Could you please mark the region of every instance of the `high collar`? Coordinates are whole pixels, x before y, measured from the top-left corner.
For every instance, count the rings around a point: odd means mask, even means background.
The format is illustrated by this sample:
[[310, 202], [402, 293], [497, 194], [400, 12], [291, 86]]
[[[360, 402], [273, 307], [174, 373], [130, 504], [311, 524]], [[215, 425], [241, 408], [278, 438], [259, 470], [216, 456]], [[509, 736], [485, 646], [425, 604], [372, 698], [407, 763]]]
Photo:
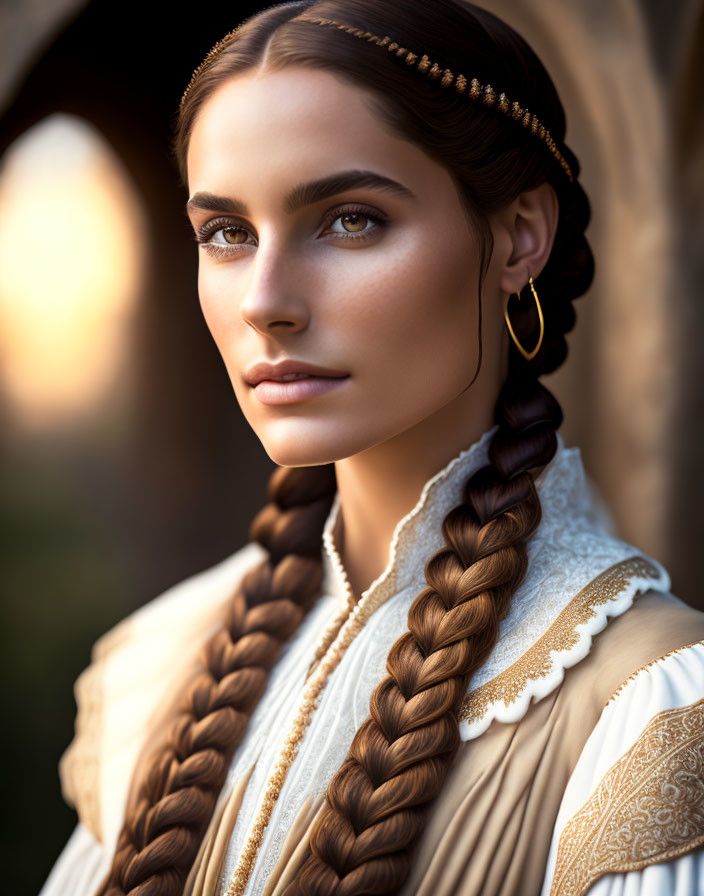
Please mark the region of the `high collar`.
[[[392, 593], [404, 588], [417, 578], [418, 564], [423, 565], [433, 552], [443, 547], [444, 543], [441, 532], [441, 525], [444, 517], [450, 509], [460, 502], [464, 485], [469, 476], [488, 463], [488, 451], [491, 439], [498, 428], [497, 424], [488, 430], [476, 441], [453, 457], [442, 469], [427, 480], [415, 505], [397, 524], [392, 535], [388, 562], [384, 570], [360, 596], [360, 605], [374, 599], [380, 591]], [[337, 547], [341, 524], [341, 505], [339, 492], [337, 492], [323, 530], [323, 559], [324, 587], [327, 593], [336, 594], [343, 605], [352, 605], [354, 601], [351, 587]]]
[[[614, 524], [603, 498], [585, 472], [579, 447], [565, 447], [563, 437], [557, 432], [557, 451], [534, 481], [541, 505], [541, 523], [526, 544], [528, 563], [526, 576], [512, 597], [509, 612], [500, 624], [500, 635], [488, 657], [472, 677], [459, 728], [464, 739], [480, 735], [494, 718], [511, 723], [523, 715], [532, 699], [541, 699], [559, 684], [566, 668], [580, 661], [590, 650], [592, 639], [613, 618], [630, 607], [635, 596], [651, 588], [665, 592], [671, 588], [670, 576], [661, 564], [616, 536]], [[398, 605], [399, 627], [414, 597], [427, 586], [424, 567], [431, 556], [446, 546], [442, 534], [442, 520], [461, 500], [466, 479], [488, 462], [488, 448], [498, 425], [494, 426], [426, 481], [415, 507], [395, 525], [386, 568], [355, 602], [335, 541], [340, 520], [340, 499], [336, 495], [323, 530], [323, 589], [339, 598], [341, 611], [370, 618], [389, 600]]]

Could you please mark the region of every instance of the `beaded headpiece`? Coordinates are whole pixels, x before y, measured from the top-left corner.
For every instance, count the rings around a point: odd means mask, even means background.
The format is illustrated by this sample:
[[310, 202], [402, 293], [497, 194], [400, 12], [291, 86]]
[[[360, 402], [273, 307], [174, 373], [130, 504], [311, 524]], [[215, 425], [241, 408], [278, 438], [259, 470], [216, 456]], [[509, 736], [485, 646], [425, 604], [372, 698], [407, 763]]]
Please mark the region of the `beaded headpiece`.
[[[444, 88], [454, 86], [457, 93], [497, 109], [522, 125], [544, 143], [559, 163], [571, 182], [575, 179], [573, 173], [549, 132], [534, 113], [523, 107], [516, 101], [511, 101], [503, 91], [498, 96], [490, 84], [481, 84], [476, 77], [469, 79], [463, 74], [454, 75], [451, 70], [441, 68], [437, 62], [432, 62], [427, 55], [420, 56], [394, 41], [387, 35], [382, 38], [367, 31], [343, 24], [335, 20], [302, 15], [289, 21], [312, 23], [335, 28], [384, 48], [390, 53], [429, 78], [438, 81]], [[236, 36], [243, 23], [218, 41], [195, 70], [181, 99], [180, 110], [193, 84], [204, 68], [210, 65], [219, 54]]]

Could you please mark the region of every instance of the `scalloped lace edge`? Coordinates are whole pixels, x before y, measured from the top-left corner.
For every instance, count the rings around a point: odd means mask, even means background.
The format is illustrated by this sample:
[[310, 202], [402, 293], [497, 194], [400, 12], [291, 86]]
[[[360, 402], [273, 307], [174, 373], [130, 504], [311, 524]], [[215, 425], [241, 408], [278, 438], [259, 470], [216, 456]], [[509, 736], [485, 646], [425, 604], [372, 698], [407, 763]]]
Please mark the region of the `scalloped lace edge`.
[[[485, 732], [494, 720], [504, 723], [515, 723], [524, 716], [532, 702], [538, 702], [557, 688], [563, 680], [566, 669], [575, 665], [589, 654], [595, 636], [606, 628], [609, 621], [621, 615], [631, 607], [637, 595], [650, 590], [668, 592], [671, 587], [670, 576], [660, 563], [644, 555], [636, 555], [617, 563], [594, 578], [567, 605], [544, 634], [514, 663], [487, 683], [468, 693], [461, 712], [460, 733], [463, 740], [473, 739]], [[602, 597], [605, 579], [628, 570], [634, 564], [642, 565], [643, 575], [634, 574], [624, 581], [617, 594], [604, 601]], [[583, 622], [575, 621], [575, 617], [585, 617]], [[558, 648], [550, 647], [557, 640]], [[567, 644], [561, 650], [559, 644]]]

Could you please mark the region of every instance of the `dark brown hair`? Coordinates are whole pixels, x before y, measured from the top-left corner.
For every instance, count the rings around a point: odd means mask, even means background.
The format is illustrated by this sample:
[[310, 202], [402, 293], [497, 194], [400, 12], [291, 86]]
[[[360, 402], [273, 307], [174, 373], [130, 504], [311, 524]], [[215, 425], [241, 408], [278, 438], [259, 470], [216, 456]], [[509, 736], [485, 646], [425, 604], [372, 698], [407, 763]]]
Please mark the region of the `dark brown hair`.
[[[499, 636], [499, 624], [527, 570], [526, 543], [540, 523], [541, 507], [531, 471], [548, 463], [555, 453], [562, 408], [537, 377], [555, 370], [568, 354], [564, 336], [576, 320], [571, 302], [587, 290], [593, 277], [593, 258], [584, 234], [590, 215], [589, 202], [578, 181], [579, 161], [564, 143], [565, 115], [550, 77], [526, 41], [496, 16], [463, 0], [307, 0], [270, 7], [250, 19], [207, 60], [192, 83], [177, 123], [173, 149], [185, 185], [187, 145], [199, 111], [222, 82], [263, 63], [272, 71], [296, 64], [334, 72], [366, 91], [379, 118], [397, 134], [414, 143], [450, 172], [482, 246], [478, 297], [493, 248], [488, 216], [547, 180], [559, 198], [559, 220], [551, 255], [535, 282], [544, 312], [545, 334], [539, 353], [527, 363], [512, 344], [509, 373], [495, 408], [496, 431], [489, 446], [489, 463], [467, 479], [461, 503], [449, 511], [442, 526], [446, 547], [427, 560], [426, 586], [410, 607], [407, 629], [389, 651], [386, 675], [370, 697], [370, 715], [357, 732], [344, 762], [331, 781], [291, 894], [394, 894], [408, 876], [414, 843], [424, 827], [429, 806], [440, 791], [459, 745], [458, 714], [472, 674], [485, 660]], [[202, 672], [188, 689], [176, 719], [138, 787], [122, 829], [113, 865], [101, 892], [113, 894], [179, 894], [194, 861], [233, 756], [279, 652], [320, 591], [322, 529], [337, 489], [333, 464], [314, 467], [276, 469], [269, 484], [269, 502], [251, 523], [250, 537], [266, 549], [267, 557], [244, 577], [232, 599], [226, 624], [204, 648]], [[333, 28], [295, 20], [305, 12], [389, 38], [457, 73], [475, 77], [539, 115], [575, 175], [571, 182], [543, 141], [506, 115], [463, 97], [418, 73], [378, 46]], [[535, 306], [526, 301], [511, 312], [512, 325], [524, 347], [536, 344]]]

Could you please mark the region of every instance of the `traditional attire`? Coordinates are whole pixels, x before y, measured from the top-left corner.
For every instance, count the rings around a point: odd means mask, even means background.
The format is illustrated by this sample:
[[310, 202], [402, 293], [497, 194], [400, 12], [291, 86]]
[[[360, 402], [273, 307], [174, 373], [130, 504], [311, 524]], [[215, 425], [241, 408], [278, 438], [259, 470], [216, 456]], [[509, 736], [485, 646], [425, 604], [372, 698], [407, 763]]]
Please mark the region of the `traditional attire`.
[[[616, 537], [609, 514], [585, 473], [579, 447], [566, 448], [559, 433], [557, 453], [535, 480], [543, 511], [539, 527], [527, 544], [528, 569], [489, 657], [472, 677], [461, 713], [461, 747], [415, 851], [404, 896], [704, 896], [704, 615], [670, 593], [671, 580], [661, 564]], [[387, 568], [355, 602], [337, 549], [342, 524], [337, 494], [323, 532], [323, 584], [321, 596], [282, 651], [238, 749], [184, 892], [189, 896], [279, 896], [295, 876], [330, 779], [345, 758], [356, 730], [368, 715], [370, 694], [384, 676], [388, 650], [406, 629], [409, 606], [426, 584], [423, 568], [432, 554], [444, 547], [440, 523], [460, 500], [466, 478], [486, 463], [493, 427], [427, 481], [416, 505], [395, 527]], [[199, 649], [220, 623], [224, 608], [243, 574], [266, 555], [253, 541], [219, 564], [175, 586], [132, 615], [96, 643], [91, 664], [77, 680], [77, 735], [59, 765], [65, 798], [78, 810], [79, 822], [39, 896], [92, 896], [109, 869], [134, 769], [149, 756], [145, 746], [168, 715], [174, 694], [194, 671]]]

